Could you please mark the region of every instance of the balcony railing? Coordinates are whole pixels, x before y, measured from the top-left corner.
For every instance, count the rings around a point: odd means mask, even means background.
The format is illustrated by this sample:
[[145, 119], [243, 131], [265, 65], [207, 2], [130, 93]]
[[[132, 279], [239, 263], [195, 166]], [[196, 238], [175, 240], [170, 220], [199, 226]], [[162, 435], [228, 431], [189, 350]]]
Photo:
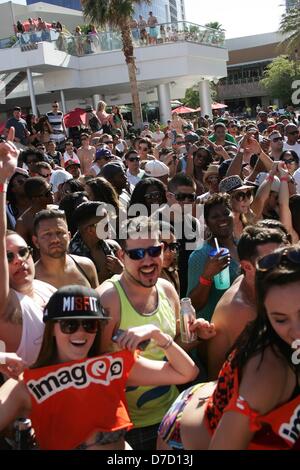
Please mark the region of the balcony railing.
[[[121, 33], [118, 31], [101, 32], [87, 35], [72, 35], [50, 29], [49, 30], [20, 34], [16, 39], [21, 47], [27, 45], [45, 41], [54, 43], [57, 50], [59, 50], [75, 56], [83, 56], [95, 53], [122, 50], [122, 42]], [[147, 27], [144, 33], [138, 28], [132, 30], [132, 36], [134, 47], [144, 47], [162, 44], [178, 42], [182, 41], [223, 48], [225, 44], [225, 32], [212, 29], [192, 23], [182, 21], [183, 22], [157, 24], [155, 31]], [[13, 38], [0, 40], [0, 49], [12, 46]]]

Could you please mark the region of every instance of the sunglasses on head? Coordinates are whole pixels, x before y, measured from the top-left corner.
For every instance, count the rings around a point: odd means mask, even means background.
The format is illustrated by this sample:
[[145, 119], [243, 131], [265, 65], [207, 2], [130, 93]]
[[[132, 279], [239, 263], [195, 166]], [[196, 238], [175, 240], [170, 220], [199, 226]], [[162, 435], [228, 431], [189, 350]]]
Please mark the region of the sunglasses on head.
[[236, 192], [233, 194], [233, 198], [238, 201], [240, 202], [245, 200], [246, 199], [251, 199], [252, 195], [252, 191], [250, 190], [244, 192], [242, 191]]
[[147, 200], [152, 200], [159, 199], [161, 197], [161, 193], [158, 191], [154, 191], [152, 192], [151, 192], [147, 194], [145, 194], [144, 198]]
[[140, 158], [138, 157], [132, 157], [128, 158], [128, 161], [133, 162], [139, 162], [140, 160]]
[[168, 251], [167, 250], [175, 252], [179, 250], [179, 244], [176, 242], [169, 243], [165, 241], [161, 242], [164, 244], [164, 251]]
[[190, 202], [195, 202], [197, 195], [196, 197], [196, 193], [176, 193], [178, 194], [174, 194], [175, 198], [178, 202], [182, 202], [186, 200], [188, 200]]
[[280, 265], [283, 260], [287, 261], [293, 264], [300, 265], [300, 249], [290, 248], [292, 249], [286, 249], [280, 252], [272, 253], [258, 260], [256, 264], [256, 270], [262, 272], [266, 272]]
[[7, 252], [7, 259], [8, 263], [12, 263], [17, 255], [23, 260], [21, 261], [25, 261], [30, 257], [28, 256], [32, 255], [33, 250], [31, 247], [25, 246], [27, 247], [22, 247], [18, 249], [17, 254], [13, 252]]
[[162, 246], [160, 245], [158, 246], [154, 246], [147, 248], [140, 248], [128, 250], [124, 250], [127, 255], [128, 255], [130, 259], [135, 260], [141, 260], [145, 257], [146, 253], [151, 257], [155, 258], [160, 256], [162, 251]]
[[83, 329], [86, 333], [95, 334], [98, 330], [99, 324], [99, 320], [97, 319], [85, 319], [81, 320], [77, 319], [64, 319], [62, 320], [58, 320], [61, 332], [65, 334], [72, 334], [78, 331], [81, 325]]

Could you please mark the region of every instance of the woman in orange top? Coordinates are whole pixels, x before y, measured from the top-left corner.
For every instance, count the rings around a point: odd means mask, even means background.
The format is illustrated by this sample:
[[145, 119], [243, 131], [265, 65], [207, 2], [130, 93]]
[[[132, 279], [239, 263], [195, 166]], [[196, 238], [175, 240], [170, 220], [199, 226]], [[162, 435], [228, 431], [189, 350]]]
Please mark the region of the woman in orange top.
[[[90, 449], [101, 450], [118, 450], [127, 448], [124, 437], [127, 430], [132, 427], [126, 407], [125, 394], [125, 386], [154, 385], [164, 385], [184, 383], [195, 378], [198, 369], [189, 357], [171, 338], [153, 325], [129, 329], [116, 339], [121, 351], [101, 355], [100, 346], [101, 325], [106, 319], [97, 292], [92, 289], [80, 286], [66, 286], [55, 292], [47, 304], [44, 314], [45, 329], [41, 349], [37, 361], [30, 369], [26, 369], [18, 381], [10, 379], [0, 388], [0, 429], [6, 428], [17, 416], [27, 416], [31, 418], [39, 448], [46, 450]], [[149, 340], [154, 340], [159, 348], [165, 349], [168, 362], [154, 361], [139, 357], [135, 351], [140, 343]]]
[[300, 300], [299, 296], [300, 280], [300, 247], [296, 245], [288, 248], [282, 248], [258, 261], [256, 277], [257, 309], [257, 319], [249, 325], [241, 336], [220, 372], [216, 386], [212, 383], [199, 385], [187, 390], [178, 398], [164, 418], [159, 431], [158, 449], [225, 449], [239, 450], [246, 449], [287, 450], [297, 446], [300, 441], [300, 316]]

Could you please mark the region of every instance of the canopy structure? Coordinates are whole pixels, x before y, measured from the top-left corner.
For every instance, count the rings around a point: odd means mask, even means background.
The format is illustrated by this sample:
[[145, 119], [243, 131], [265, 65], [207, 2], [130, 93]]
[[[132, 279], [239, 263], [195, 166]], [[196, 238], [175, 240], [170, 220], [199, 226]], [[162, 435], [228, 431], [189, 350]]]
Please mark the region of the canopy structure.
[[196, 111], [197, 110], [188, 107], [182, 106], [177, 108], [173, 110], [172, 109], [172, 114], [175, 113], [180, 114], [184, 114], [195, 113]]
[[64, 116], [64, 121], [65, 125], [67, 128], [80, 126], [85, 123], [86, 112], [85, 109], [79, 108], [75, 108], [75, 109], [71, 111]]

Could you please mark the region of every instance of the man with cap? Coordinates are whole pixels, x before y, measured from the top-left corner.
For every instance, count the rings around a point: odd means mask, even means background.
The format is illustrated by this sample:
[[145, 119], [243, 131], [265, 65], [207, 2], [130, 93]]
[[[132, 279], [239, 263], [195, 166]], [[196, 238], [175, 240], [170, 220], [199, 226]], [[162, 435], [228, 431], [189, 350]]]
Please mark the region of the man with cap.
[[123, 164], [118, 162], [114, 162], [105, 164], [101, 171], [101, 175], [110, 182], [115, 189], [119, 197], [119, 200], [122, 206], [126, 209], [129, 204], [130, 200], [130, 194], [128, 190], [130, 188], [126, 173], [125, 168]]
[[81, 167], [80, 162], [75, 161], [71, 159], [65, 162], [65, 171], [71, 174], [72, 178], [75, 179], [80, 179], [82, 175], [81, 174]]
[[267, 129], [269, 125], [268, 122], [268, 116], [267, 112], [263, 111], [260, 111], [258, 114], [258, 121], [259, 121], [257, 125], [258, 129], [261, 134]]
[[5, 131], [5, 135], [7, 135], [10, 128], [13, 127], [15, 128], [15, 137], [14, 142], [22, 145], [25, 146], [28, 144], [28, 138], [30, 134], [27, 128], [27, 126], [26, 122], [21, 116], [21, 108], [17, 106], [15, 106], [13, 110], [13, 117], [12, 117], [6, 122]]
[[90, 145], [90, 137], [87, 133], [82, 133], [81, 136], [81, 146], [78, 150], [77, 154], [80, 161], [81, 170], [83, 175], [85, 176], [90, 174], [89, 172], [95, 158], [96, 149], [95, 147]]
[[125, 161], [127, 168], [127, 177], [129, 182], [133, 187], [144, 177], [145, 173], [145, 171], [140, 168], [140, 158], [138, 153], [134, 150], [129, 150], [125, 155]]
[[54, 194], [54, 202], [55, 204], [59, 204], [61, 200], [62, 196], [61, 192], [63, 184], [67, 181], [71, 179], [72, 179], [72, 175], [68, 172], [64, 170], [57, 170], [53, 171], [50, 179], [50, 183], [52, 186], [52, 190]]
[[208, 167], [207, 171], [204, 172], [203, 179], [204, 186], [208, 189], [208, 191], [197, 198], [197, 202], [202, 203], [203, 203], [212, 195], [218, 192], [219, 188], [220, 177], [219, 176], [219, 166], [214, 164], [210, 164]]
[[145, 177], [150, 177], [159, 179], [167, 188], [169, 177], [169, 175], [170, 171], [168, 166], [164, 163], [158, 160], [154, 160], [146, 163], [145, 168]]
[[95, 154], [95, 158], [93, 164], [90, 168], [89, 175], [95, 177], [100, 175], [102, 167], [113, 160], [115, 158], [114, 157], [111, 151], [108, 147], [108, 146], [104, 145], [103, 147], [97, 149]]
[[123, 270], [123, 265], [116, 254], [120, 247], [116, 240], [111, 239], [111, 233], [109, 233], [103, 228], [104, 235], [101, 234], [101, 222], [105, 223], [107, 216], [107, 211], [101, 207], [101, 216], [99, 213], [100, 203], [95, 201], [81, 203], [75, 210], [73, 218], [76, 222], [77, 231], [71, 241], [69, 248], [69, 253], [89, 258], [95, 265], [97, 272], [99, 284], [110, 278], [115, 274], [120, 274]]

